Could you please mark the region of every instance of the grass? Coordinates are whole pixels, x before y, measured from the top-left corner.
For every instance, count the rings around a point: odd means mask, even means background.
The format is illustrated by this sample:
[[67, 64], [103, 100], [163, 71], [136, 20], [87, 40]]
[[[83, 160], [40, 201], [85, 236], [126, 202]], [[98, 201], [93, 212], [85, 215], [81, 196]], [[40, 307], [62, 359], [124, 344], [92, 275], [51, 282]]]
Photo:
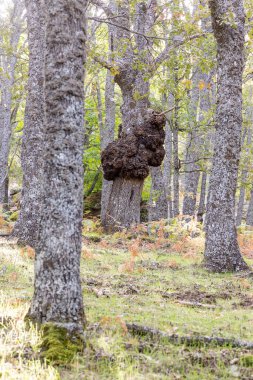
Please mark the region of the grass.
[[[13, 243], [8, 243], [4, 240], [0, 241], [0, 282], [1, 286], [0, 301], [0, 379], [45, 379], [49, 380], [104, 379], [134, 380], [169, 379], [253, 379], [253, 351], [228, 347], [174, 345], [165, 341], [131, 335], [126, 328], [126, 322], [134, 322], [161, 330], [170, 334], [189, 335], [197, 334], [235, 338], [242, 340], [253, 341], [253, 277], [247, 274], [210, 274], [201, 267], [204, 241], [203, 234], [196, 226], [183, 227], [179, 222], [168, 226], [164, 223], [155, 224], [150, 227], [140, 225], [137, 229], [108, 236], [104, 235], [97, 224], [89, 222], [83, 226], [84, 241], [81, 264], [81, 276], [86, 315], [89, 323], [87, 333], [87, 346], [83, 354], [76, 355], [70, 364], [63, 366], [55, 366], [51, 363], [44, 363], [39, 354], [40, 333], [33, 328], [26, 329], [23, 320], [29, 305], [33, 289], [33, 252], [29, 249], [20, 249]], [[248, 264], [253, 265], [253, 237], [250, 231], [241, 231], [239, 241]]]

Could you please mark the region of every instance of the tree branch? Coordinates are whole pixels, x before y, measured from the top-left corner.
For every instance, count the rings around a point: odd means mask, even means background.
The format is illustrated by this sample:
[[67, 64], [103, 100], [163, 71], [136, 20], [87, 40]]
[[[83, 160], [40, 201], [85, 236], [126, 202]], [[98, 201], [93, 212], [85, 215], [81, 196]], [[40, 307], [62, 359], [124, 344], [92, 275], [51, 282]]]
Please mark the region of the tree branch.
[[90, 0], [90, 3], [102, 9], [108, 17], [113, 17], [115, 16], [113, 12], [110, 7], [109, 7], [101, 0]]
[[196, 345], [208, 345], [225, 346], [229, 346], [234, 348], [237, 347], [248, 349], [253, 349], [253, 342], [243, 341], [244, 340], [239, 340], [232, 338], [214, 337], [204, 336], [198, 335], [200, 336], [181, 336], [177, 334], [168, 334], [157, 329], [155, 329], [145, 326], [140, 325], [133, 323], [126, 323], [126, 328], [127, 326], [128, 331], [138, 335], [148, 335], [152, 337], [152, 338], [156, 338], [166, 340], [171, 343], [178, 344], [185, 344], [189, 346]]
[[[176, 48], [181, 46], [186, 43], [192, 40], [202, 37], [206, 37], [207, 33], [200, 33], [193, 35], [181, 40], [177, 42], [176, 41], [171, 45], [167, 43], [165, 48], [155, 60], [154, 66], [153, 70], [155, 71], [159, 66], [168, 56], [169, 52]], [[165, 40], [167, 40], [168, 42], [168, 38], [159, 38]]]

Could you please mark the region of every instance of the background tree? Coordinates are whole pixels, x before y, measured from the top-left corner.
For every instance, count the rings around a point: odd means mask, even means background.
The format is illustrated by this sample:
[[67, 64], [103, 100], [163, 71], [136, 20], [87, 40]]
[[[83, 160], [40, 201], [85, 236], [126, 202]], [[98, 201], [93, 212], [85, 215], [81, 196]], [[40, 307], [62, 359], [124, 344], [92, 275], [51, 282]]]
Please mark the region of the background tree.
[[237, 271], [247, 269], [247, 265], [242, 258], [237, 241], [237, 235], [235, 223], [235, 195], [241, 144], [242, 112], [242, 75], [244, 67], [244, 32], [245, 16], [242, 1], [226, 1], [210, 0], [210, 5], [213, 29], [217, 44], [217, 59], [218, 63], [217, 76], [218, 87], [217, 94], [216, 127], [214, 146], [213, 166], [211, 173], [207, 209], [206, 233], [205, 258], [205, 265], [209, 270], [218, 272], [227, 271]]
[[11, 26], [7, 27], [1, 36], [0, 41], [1, 76], [0, 85], [1, 96], [0, 105], [0, 186], [0, 204], [3, 203], [8, 204], [8, 161], [10, 149], [13, 123], [13, 114], [16, 114], [17, 109], [14, 107], [13, 100], [13, 90], [15, 82], [15, 69], [17, 62], [20, 36], [22, 31], [24, 6], [23, 1], [15, 0], [13, 3], [13, 7], [11, 13], [9, 22]]
[[12, 235], [35, 248], [37, 242], [40, 216], [42, 211], [43, 187], [44, 189], [43, 178], [43, 172], [44, 164], [43, 160], [44, 142], [45, 114], [44, 94], [45, 34], [45, 11], [44, 0], [35, 1], [31, 0], [26, 0], [26, 7], [28, 34], [29, 52], [29, 69], [28, 92], [26, 101], [25, 120], [25, 124], [22, 141], [22, 158], [21, 158], [23, 173], [21, 211]]

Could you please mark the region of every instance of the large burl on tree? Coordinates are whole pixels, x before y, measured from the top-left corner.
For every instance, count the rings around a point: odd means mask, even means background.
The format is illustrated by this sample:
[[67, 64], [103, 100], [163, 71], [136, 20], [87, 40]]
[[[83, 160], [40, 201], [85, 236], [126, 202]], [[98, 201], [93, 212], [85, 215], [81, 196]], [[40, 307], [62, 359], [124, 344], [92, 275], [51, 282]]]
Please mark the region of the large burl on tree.
[[[147, 109], [143, 118], [143, 123], [124, 130], [118, 139], [108, 145], [101, 154], [102, 165], [105, 179], [107, 180], [114, 181], [113, 188], [114, 196], [109, 199], [105, 228], [108, 230], [114, 230], [118, 228], [129, 226], [132, 222], [139, 223], [139, 215], [138, 210], [140, 206], [140, 199], [143, 182], [149, 173], [149, 166], [157, 167], [160, 166], [165, 155], [164, 145], [165, 133], [163, 128], [165, 124], [165, 118], [164, 114], [159, 114], [152, 110]], [[125, 191], [125, 196], [121, 193]], [[133, 219], [133, 214], [137, 216]]]

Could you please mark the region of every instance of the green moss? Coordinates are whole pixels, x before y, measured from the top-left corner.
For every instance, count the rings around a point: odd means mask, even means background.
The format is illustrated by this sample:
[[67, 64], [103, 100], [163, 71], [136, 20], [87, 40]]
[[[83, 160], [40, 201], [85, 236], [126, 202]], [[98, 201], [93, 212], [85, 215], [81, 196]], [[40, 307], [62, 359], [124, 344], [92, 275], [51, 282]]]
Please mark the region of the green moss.
[[74, 335], [70, 335], [67, 329], [58, 326], [52, 323], [42, 326], [42, 342], [40, 346], [41, 353], [41, 357], [45, 359], [48, 362], [52, 362], [59, 365], [64, 364], [71, 362], [77, 353], [82, 352], [84, 348], [84, 344], [83, 340], [80, 336]]
[[19, 211], [14, 211], [16, 212], [13, 212], [9, 218], [9, 220], [14, 222], [17, 221], [19, 215]]

